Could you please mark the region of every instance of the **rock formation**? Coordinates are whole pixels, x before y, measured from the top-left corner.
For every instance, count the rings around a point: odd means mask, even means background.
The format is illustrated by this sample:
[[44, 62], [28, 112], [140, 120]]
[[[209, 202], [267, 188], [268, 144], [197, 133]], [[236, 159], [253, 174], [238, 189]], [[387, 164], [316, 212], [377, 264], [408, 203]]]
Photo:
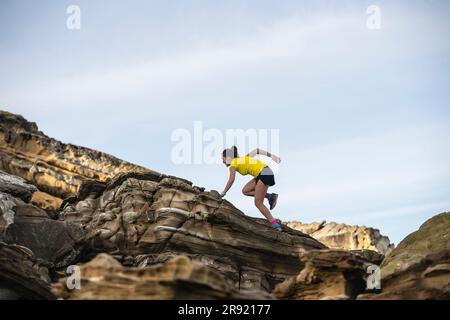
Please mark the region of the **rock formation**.
[[36, 187], [28, 183], [23, 179], [19, 177], [12, 175], [6, 173], [0, 170], [0, 192], [7, 193], [24, 201], [29, 202], [32, 197], [34, 193], [38, 191]]
[[333, 222], [327, 223], [325, 221], [313, 223], [305, 224], [296, 221], [287, 222], [287, 226], [300, 231], [309, 235], [323, 243], [330, 248], [348, 250], [369, 250], [374, 251], [382, 255], [386, 255], [395, 247], [390, 242], [389, 238], [380, 234], [380, 230], [361, 226], [352, 226]]
[[[448, 298], [448, 260], [448, 214], [442, 214], [424, 224], [418, 232], [408, 237], [393, 252], [389, 240], [374, 229], [330, 223], [305, 224], [293, 223], [283, 224], [283, 232], [275, 231], [265, 219], [248, 217], [215, 191], [207, 191], [184, 179], [166, 175], [134, 165], [101, 152], [60, 142], [48, 137], [38, 130], [36, 125], [19, 116], [0, 111], [0, 232], [0, 298], [5, 299], [128, 299], [313, 299]], [[381, 264], [385, 253], [388, 257], [382, 262], [383, 289], [380, 295], [366, 293], [367, 267]], [[70, 290], [66, 282], [71, 278], [67, 269], [76, 266], [81, 270], [81, 289]], [[419, 288], [415, 294], [406, 292], [412, 288]]]
[[92, 300], [131, 299], [135, 300], [144, 299], [262, 299], [271, 299], [270, 295], [259, 290], [254, 291], [245, 289], [240, 290], [215, 270], [201, 263], [193, 261], [182, 255], [173, 258], [164, 263], [160, 263], [146, 268], [136, 268], [126, 267], [107, 254], [100, 254], [95, 258], [80, 268], [81, 281], [79, 289], [68, 289], [66, 278], [62, 278], [53, 288], [54, 295], [67, 299], [87, 299]]
[[34, 185], [41, 191], [62, 199], [77, 193], [79, 187], [84, 180], [91, 179], [104, 182], [123, 172], [152, 172], [152, 171], [116, 158], [107, 154], [90, 149], [60, 142], [47, 136], [40, 131], [35, 123], [26, 121], [22, 116], [0, 111], [0, 169], [7, 172], [23, 178]]
[[387, 256], [382, 265], [382, 277], [386, 277], [398, 271], [405, 270], [421, 260], [431, 253], [436, 253], [450, 250], [450, 213], [446, 212], [435, 216], [422, 224], [418, 230], [409, 235]]
[[47, 264], [43, 261], [35, 257], [32, 251], [25, 247], [17, 245], [10, 245], [0, 241], [0, 300], [33, 299], [54, 299], [54, 295], [50, 292], [50, 278]]
[[354, 255], [351, 252], [339, 250], [315, 250], [300, 255], [300, 260], [305, 263], [305, 267], [300, 271], [298, 275], [291, 277], [284, 282], [276, 286], [272, 293], [277, 299], [315, 300], [319, 299], [328, 300], [344, 300], [353, 299], [367, 288], [365, 280], [366, 271], [370, 263], [361, 258]]
[[[419, 261], [411, 265], [406, 269], [389, 274], [381, 279], [381, 293], [377, 294], [361, 294], [357, 299], [366, 300], [410, 300], [441, 299], [450, 300], [450, 250], [445, 250], [437, 253], [432, 253], [427, 255]], [[383, 275], [383, 268], [380, 273]]]
[[362, 299], [450, 299], [450, 212], [446, 212], [433, 217], [427, 221], [415, 232], [409, 235], [386, 257], [381, 266], [381, 275], [382, 293], [378, 295], [366, 295], [359, 297]]
[[184, 180], [150, 174], [127, 173], [119, 175], [108, 184], [102, 192], [98, 190], [90, 193], [82, 187], [79, 193], [89, 194], [85, 199], [65, 204], [60, 213], [61, 220], [82, 225], [86, 235], [89, 251], [94, 254], [104, 252], [113, 255], [124, 264], [133, 265], [151, 264], [157, 255], [164, 253], [181, 253], [211, 266], [234, 281], [238, 288], [262, 288], [270, 292], [274, 285], [289, 276], [296, 274], [303, 264], [298, 258], [298, 254], [309, 250], [326, 248], [323, 244], [300, 232], [287, 228], [284, 233], [275, 232], [268, 222], [262, 219], [248, 217], [227, 201], [220, 198], [217, 192], [207, 192]]
[[[238, 289], [254, 289], [269, 293], [276, 284], [297, 273], [304, 263], [298, 259], [298, 254], [309, 250], [326, 248], [323, 244], [304, 234], [286, 227], [284, 233], [275, 232], [264, 219], [248, 217], [213, 191], [206, 191], [183, 179], [160, 174], [125, 162], [97, 151], [61, 143], [44, 135], [35, 125], [18, 116], [2, 112], [0, 120], [2, 136], [0, 152], [2, 169], [10, 173], [18, 175], [38, 188], [33, 190], [24, 180], [5, 173], [2, 184], [9, 187], [1, 195], [0, 240], [29, 248], [37, 258], [45, 261], [52, 272], [58, 274], [63, 273], [68, 265], [86, 263], [100, 253], [108, 253], [127, 267], [146, 268], [159, 263], [164, 263], [175, 256], [183, 255], [195, 262], [201, 263], [221, 274]], [[52, 210], [43, 210], [43, 201], [38, 201], [40, 208], [35, 205], [36, 193], [44, 191], [56, 197], [64, 197], [55, 217]], [[14, 177], [21, 194], [11, 189]], [[25, 199], [17, 198], [28, 189]]]
[[26, 247], [31, 250], [36, 257], [45, 261], [50, 265], [57, 267], [62, 267], [68, 265], [74, 261], [81, 252], [84, 242], [84, 230], [77, 224], [51, 219], [45, 211], [8, 194], [0, 192], [0, 240], [6, 243], [15, 244]]

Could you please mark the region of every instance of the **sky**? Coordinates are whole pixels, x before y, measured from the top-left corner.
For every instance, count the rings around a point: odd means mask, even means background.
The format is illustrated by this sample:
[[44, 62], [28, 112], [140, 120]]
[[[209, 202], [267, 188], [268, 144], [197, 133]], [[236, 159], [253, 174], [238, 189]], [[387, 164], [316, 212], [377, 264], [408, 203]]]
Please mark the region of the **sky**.
[[[262, 0], [170, 1], [50, 1], [0, 0], [0, 109], [19, 114], [34, 122], [48, 135], [64, 142], [90, 147], [160, 172], [183, 177], [208, 190], [223, 190], [229, 173], [218, 157], [216, 163], [177, 163], [172, 156], [177, 144], [172, 135], [181, 130], [192, 135], [191, 148], [212, 145], [218, 150], [229, 143], [194, 134], [195, 122], [200, 121], [204, 132], [224, 133], [228, 130], [278, 131], [276, 142], [266, 146], [283, 160], [279, 165], [262, 157], [276, 172], [276, 184], [271, 190], [280, 194], [279, 202], [272, 214], [283, 221], [294, 220], [306, 223], [323, 220], [378, 228], [396, 244], [435, 214], [450, 210], [450, 18], [450, 2], [433, 0], [385, 1], [266, 1]], [[251, 199], [242, 195], [241, 190], [250, 177], [239, 176], [226, 198], [249, 216], [262, 217]], [[66, 9], [75, 4], [80, 10], [80, 29], [69, 29], [66, 22], [75, 16]], [[265, 143], [263, 137], [255, 143], [236, 143], [242, 155]], [[375, 19], [379, 28], [369, 28], [367, 22]], [[367, 9], [375, 5], [380, 16]]]

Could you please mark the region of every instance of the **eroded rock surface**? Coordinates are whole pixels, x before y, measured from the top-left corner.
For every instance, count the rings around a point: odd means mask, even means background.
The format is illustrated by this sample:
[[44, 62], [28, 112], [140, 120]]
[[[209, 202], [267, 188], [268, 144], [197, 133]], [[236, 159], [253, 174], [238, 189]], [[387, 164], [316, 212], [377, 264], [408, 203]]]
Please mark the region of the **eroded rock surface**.
[[50, 280], [48, 266], [44, 261], [37, 259], [29, 249], [23, 246], [7, 244], [0, 241], [0, 300], [33, 299], [54, 299], [54, 295], [50, 292]]
[[10, 244], [15, 244], [26, 247], [31, 250], [35, 257], [43, 260], [53, 267], [62, 267], [68, 265], [76, 260], [80, 254], [84, 245], [84, 232], [80, 225], [50, 219], [45, 211], [31, 204], [25, 202], [6, 193], [0, 192], [0, 241]]
[[[247, 216], [213, 191], [206, 191], [186, 180], [158, 173], [129, 163], [97, 151], [60, 142], [44, 135], [34, 123], [27, 121], [20, 116], [0, 111], [0, 171], [0, 212], [0, 299], [50, 299], [61, 297], [69, 299], [205, 299], [212, 298], [235, 299], [352, 299], [449, 299], [449, 212], [432, 218], [391, 252], [393, 245], [376, 229], [332, 223], [301, 224], [294, 222], [283, 225], [283, 232], [275, 231], [266, 220]], [[382, 263], [382, 294], [364, 294], [367, 266], [380, 264], [385, 254], [387, 258]], [[66, 285], [67, 265], [81, 265], [81, 290], [69, 290]], [[50, 281], [56, 281], [51, 292]]]
[[286, 227], [284, 232], [275, 231], [265, 219], [252, 218], [245, 215], [227, 201], [220, 198], [216, 192], [207, 192], [202, 189], [191, 185], [188, 181], [171, 177], [161, 177], [145, 174], [128, 173], [119, 175], [100, 192], [97, 187], [90, 193], [82, 188], [81, 192], [89, 195], [84, 199], [65, 203], [60, 215], [60, 219], [69, 222], [80, 223], [84, 228], [90, 252], [94, 254], [103, 252], [113, 255], [126, 265], [142, 265], [143, 261], [148, 265], [154, 263], [156, 255], [169, 253], [184, 254], [194, 260], [201, 261], [224, 274], [233, 281], [238, 288], [263, 288], [270, 292], [275, 284], [287, 277], [296, 274], [303, 264], [298, 258], [298, 254], [313, 249], [321, 249], [326, 247], [309, 236]]
[[286, 224], [292, 228], [308, 234], [319, 241], [325, 244], [327, 247], [335, 249], [352, 250], [371, 250], [384, 255], [388, 254], [394, 247], [390, 242], [389, 238], [380, 234], [379, 229], [370, 228], [363, 226], [352, 226], [333, 222], [327, 223], [325, 221], [313, 223], [305, 224], [295, 221], [291, 221]]
[[347, 251], [337, 250], [315, 250], [300, 255], [300, 259], [304, 262], [305, 267], [295, 276], [291, 277], [282, 283], [277, 285], [272, 293], [275, 298], [280, 299], [311, 300], [316, 300], [320, 299], [329, 300], [344, 300], [353, 299], [359, 294], [365, 291], [366, 287], [365, 280], [367, 267], [371, 264], [364, 260]]
[[29, 184], [23, 179], [17, 176], [11, 175], [5, 172], [0, 171], [0, 192], [8, 193], [16, 197], [21, 199], [25, 202], [29, 202], [31, 200], [32, 196], [38, 189], [33, 185]]
[[385, 259], [381, 266], [381, 279], [382, 293], [378, 295], [364, 295], [357, 298], [363, 299], [450, 299], [450, 213], [446, 212], [435, 216], [428, 220], [416, 231], [407, 236]]
[[382, 277], [386, 277], [395, 272], [405, 270], [410, 266], [418, 262], [429, 254], [436, 253], [443, 251], [450, 250], [450, 212], [446, 212], [435, 216], [427, 221], [416, 231], [407, 236], [384, 260], [382, 266]]
[[69, 290], [66, 285], [67, 279], [63, 278], [53, 286], [53, 293], [57, 296], [66, 299], [104, 299], [109, 300], [114, 299], [130, 299], [134, 300], [145, 299], [256, 299], [271, 299], [270, 295], [263, 291], [238, 289], [219, 272], [199, 262], [195, 262], [183, 255], [176, 256], [163, 263], [159, 263], [152, 266], [135, 268], [122, 266], [122, 264], [107, 254], [99, 254], [96, 258], [80, 267], [81, 283], [80, 288]]
[[102, 152], [70, 144], [66, 144], [49, 137], [42, 133], [34, 122], [29, 122], [21, 116], [4, 111], [0, 111], [0, 169], [11, 174], [21, 177], [34, 185], [41, 191], [57, 197], [63, 199], [77, 193], [80, 185], [85, 180], [106, 181], [123, 172], [154, 172], [150, 170], [127, 162]]
[[[450, 250], [444, 250], [437, 253], [428, 254], [417, 262], [412, 264], [408, 264], [407, 268], [401, 271], [394, 272], [382, 277], [381, 284], [381, 294], [366, 294], [358, 296], [358, 299], [367, 300], [406, 300], [443, 299], [447, 300], [450, 299]], [[380, 273], [383, 274], [383, 268]]]

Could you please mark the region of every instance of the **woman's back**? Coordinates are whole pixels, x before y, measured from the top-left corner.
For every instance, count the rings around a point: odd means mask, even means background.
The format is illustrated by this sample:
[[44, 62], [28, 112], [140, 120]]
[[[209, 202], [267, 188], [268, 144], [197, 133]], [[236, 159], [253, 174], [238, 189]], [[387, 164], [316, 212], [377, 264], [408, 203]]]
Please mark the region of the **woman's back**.
[[242, 175], [247, 175], [249, 174], [255, 177], [257, 177], [261, 172], [267, 165], [267, 164], [256, 158], [248, 156], [244, 156], [242, 157], [234, 158], [231, 162], [230, 167], [235, 167], [238, 172]]

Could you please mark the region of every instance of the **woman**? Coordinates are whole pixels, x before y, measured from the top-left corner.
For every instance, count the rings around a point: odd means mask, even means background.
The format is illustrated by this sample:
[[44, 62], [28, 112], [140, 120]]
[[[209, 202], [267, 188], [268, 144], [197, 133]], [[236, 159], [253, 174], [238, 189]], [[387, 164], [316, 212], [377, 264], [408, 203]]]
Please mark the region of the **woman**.
[[254, 157], [258, 154], [264, 155], [273, 159], [275, 162], [280, 163], [281, 159], [278, 157], [258, 148], [254, 150], [244, 157], [239, 157], [237, 147], [234, 146], [231, 148], [223, 150], [222, 159], [223, 157], [223, 163], [230, 169], [230, 177], [221, 195], [223, 198], [234, 183], [236, 171], [243, 175], [251, 174], [254, 178], [245, 185], [242, 191], [244, 195], [254, 197], [254, 201], [255, 205], [260, 211], [269, 221], [271, 226], [281, 231], [281, 226], [274, 218], [271, 214], [268, 208], [264, 205], [263, 200], [268, 199], [271, 210], [275, 208], [279, 194], [273, 193], [267, 193], [269, 187], [275, 185], [274, 174], [267, 164]]

